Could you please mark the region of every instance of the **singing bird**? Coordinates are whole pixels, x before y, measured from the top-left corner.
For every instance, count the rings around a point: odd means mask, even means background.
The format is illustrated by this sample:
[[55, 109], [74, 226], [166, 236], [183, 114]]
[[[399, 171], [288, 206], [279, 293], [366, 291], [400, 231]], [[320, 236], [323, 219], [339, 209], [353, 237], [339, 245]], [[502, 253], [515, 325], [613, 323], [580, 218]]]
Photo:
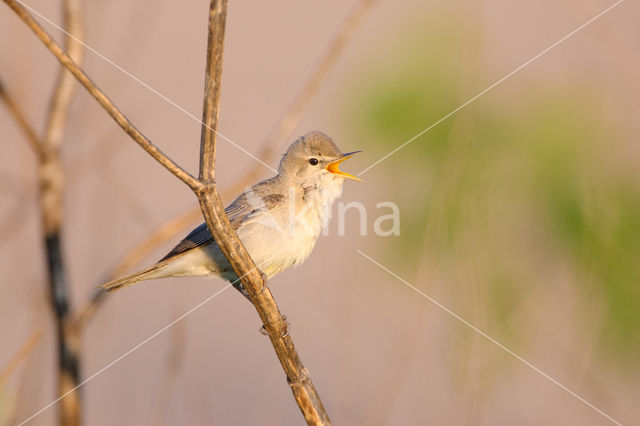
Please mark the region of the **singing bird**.
[[[339, 169], [340, 163], [359, 152], [342, 153], [330, 137], [317, 130], [304, 135], [291, 144], [282, 157], [277, 175], [251, 186], [235, 199], [225, 210], [234, 229], [258, 268], [269, 278], [292, 266], [300, 264], [309, 256], [322, 229], [330, 220], [332, 203], [341, 195], [344, 179], [362, 181], [358, 178]], [[101, 285], [105, 289], [111, 291], [125, 287], [140, 281], [160, 278], [193, 276], [218, 277], [228, 280], [247, 297], [236, 275], [204, 223], [190, 233], [161, 260], [149, 268]]]

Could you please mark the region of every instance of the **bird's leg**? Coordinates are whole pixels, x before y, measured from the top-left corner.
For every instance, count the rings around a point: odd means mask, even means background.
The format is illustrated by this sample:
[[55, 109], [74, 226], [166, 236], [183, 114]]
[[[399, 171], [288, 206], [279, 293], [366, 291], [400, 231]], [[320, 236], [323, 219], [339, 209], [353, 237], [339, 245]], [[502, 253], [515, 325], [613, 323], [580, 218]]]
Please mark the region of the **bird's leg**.
[[282, 318], [285, 324], [285, 330], [281, 337], [282, 338], [286, 337], [289, 333], [289, 330], [290, 324], [287, 319], [286, 315], [282, 315]]
[[248, 293], [241, 282], [238, 280], [232, 282], [232, 286], [242, 294], [251, 302], [251, 301], [250, 297]]
[[[235, 279], [237, 280], [231, 282], [232, 286], [237, 290], [240, 292], [251, 302], [251, 300], [249, 294], [244, 287], [242, 283], [239, 279]], [[261, 271], [259, 270], [262, 280], [263, 285], [260, 294], [263, 294], [264, 292], [267, 288], [267, 283], [268, 279], [266, 275]]]
[[[251, 302], [251, 299], [248, 293], [240, 281], [237, 280], [232, 282], [232, 286], [241, 293]], [[267, 286], [268, 279], [266, 275], [261, 271], [259, 271], [263, 282], [263, 286], [259, 294], [263, 294], [268, 287]], [[288, 335], [289, 331], [288, 331], [290, 324], [287, 320], [286, 316], [283, 314], [282, 318], [285, 324], [285, 331], [281, 337], [282, 339]], [[268, 334], [265, 328], [263, 324], [258, 331], [264, 335]]]

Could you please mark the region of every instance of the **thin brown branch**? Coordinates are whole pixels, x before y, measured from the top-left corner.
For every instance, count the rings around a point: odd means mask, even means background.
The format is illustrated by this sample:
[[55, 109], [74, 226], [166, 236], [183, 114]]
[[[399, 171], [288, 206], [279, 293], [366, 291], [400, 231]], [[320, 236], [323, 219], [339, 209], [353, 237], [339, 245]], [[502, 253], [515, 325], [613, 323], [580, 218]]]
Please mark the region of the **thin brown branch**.
[[188, 185], [193, 191], [201, 187], [200, 182], [168, 157], [135, 127], [126, 117], [86, 74], [34, 19], [22, 5], [14, 0], [3, 0], [25, 23], [45, 45], [61, 64], [69, 70], [76, 78], [131, 138], [135, 141], [157, 161], [173, 174]]
[[[43, 144], [50, 149], [58, 149], [61, 144], [68, 117], [68, 113], [72, 98], [76, 90], [76, 82], [74, 76], [63, 69], [61, 69], [58, 75], [53, 96], [50, 103], [45, 133], [43, 139]], [[81, 63], [84, 55], [83, 45], [80, 40], [84, 38], [84, 30], [81, 15], [81, 0], [63, 0], [63, 24], [66, 32], [70, 34], [65, 36], [64, 43], [64, 49], [68, 56], [76, 63]]]
[[14, 355], [0, 372], [0, 389], [2, 389], [9, 378], [27, 357], [43, 335], [41, 330], [36, 330], [26, 341], [15, 355]]
[[33, 128], [28, 122], [22, 111], [14, 99], [7, 91], [1, 79], [0, 82], [0, 98], [19, 126], [26, 135], [28, 143], [37, 155], [40, 155], [40, 140], [37, 134]]
[[[65, 176], [60, 150], [68, 116], [70, 104], [76, 89], [76, 83], [72, 75], [60, 68], [49, 107], [46, 126], [41, 145], [38, 169], [39, 202], [44, 236], [44, 244], [47, 258], [50, 299], [55, 316], [58, 350], [58, 395], [65, 395], [80, 383], [79, 346], [77, 339], [66, 331], [70, 316], [70, 298], [67, 279], [67, 272], [62, 245], [62, 227], [64, 212], [64, 202]], [[62, 4], [63, 24], [67, 34], [65, 38], [65, 48], [69, 53], [70, 60], [81, 62], [83, 50], [80, 40], [83, 36], [80, 0], [64, 0]], [[59, 420], [62, 425], [81, 425], [82, 407], [79, 393], [75, 392], [60, 402]]]
[[219, 106], [222, 72], [223, 54], [227, 7], [227, 0], [216, 1], [212, 0], [210, 4], [208, 29], [207, 62], [205, 76], [205, 81], [202, 123], [200, 157], [200, 181], [209, 183], [214, 181], [215, 173], [215, 166], [216, 132], [219, 115]]
[[205, 220], [209, 230], [240, 280], [250, 299], [258, 313], [284, 370], [295, 399], [308, 424], [331, 424], [325, 409], [307, 371], [303, 365], [288, 332], [286, 323], [266, 285], [266, 279], [258, 269], [232, 227], [226, 214], [213, 179], [215, 167], [215, 149], [217, 117], [221, 77], [224, 34], [224, 22], [226, 18], [226, 0], [211, 0], [207, 62], [203, 116], [202, 139], [201, 149], [200, 174], [203, 186], [201, 190], [196, 191]]

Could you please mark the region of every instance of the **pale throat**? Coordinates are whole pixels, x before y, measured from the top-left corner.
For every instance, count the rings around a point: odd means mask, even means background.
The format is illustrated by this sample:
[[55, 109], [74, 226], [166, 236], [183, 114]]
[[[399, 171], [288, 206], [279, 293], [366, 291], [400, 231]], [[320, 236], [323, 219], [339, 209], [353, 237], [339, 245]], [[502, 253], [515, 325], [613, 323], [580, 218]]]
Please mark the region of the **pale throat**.
[[344, 179], [327, 172], [319, 175], [312, 182], [306, 183], [311, 185], [311, 189], [307, 189], [306, 193], [303, 197], [305, 203], [313, 204], [310, 210], [316, 212], [317, 216], [318, 234], [327, 224], [331, 217], [332, 210], [332, 206], [335, 200], [341, 196], [343, 187]]

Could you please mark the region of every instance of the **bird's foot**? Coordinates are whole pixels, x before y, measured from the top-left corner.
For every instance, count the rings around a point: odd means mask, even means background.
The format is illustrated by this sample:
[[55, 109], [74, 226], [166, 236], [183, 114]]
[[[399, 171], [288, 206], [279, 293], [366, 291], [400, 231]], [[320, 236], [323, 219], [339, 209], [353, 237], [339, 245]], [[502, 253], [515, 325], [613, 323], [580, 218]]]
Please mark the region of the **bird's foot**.
[[[282, 315], [282, 318], [285, 324], [285, 329], [284, 333], [280, 336], [280, 338], [284, 338], [285, 337], [289, 334], [289, 330], [290, 324], [285, 315]], [[268, 335], [268, 334], [264, 325], [262, 325], [259, 330], [260, 333], [266, 336]]]
[[268, 279], [266, 275], [261, 271], [259, 271], [262, 279], [263, 284], [260, 294], [263, 294], [266, 289], [267, 289], [267, 285]]

